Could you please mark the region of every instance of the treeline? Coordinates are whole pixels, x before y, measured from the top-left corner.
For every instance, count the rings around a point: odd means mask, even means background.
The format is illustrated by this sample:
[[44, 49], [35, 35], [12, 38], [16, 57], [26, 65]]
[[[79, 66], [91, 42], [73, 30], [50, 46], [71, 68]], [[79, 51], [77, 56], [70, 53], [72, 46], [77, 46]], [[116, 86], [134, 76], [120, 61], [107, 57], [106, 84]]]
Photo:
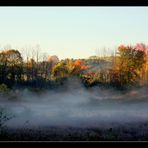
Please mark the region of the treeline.
[[111, 87], [121, 88], [125, 88], [135, 86], [139, 87], [143, 86], [147, 87], [148, 85], [148, 46], [142, 43], [139, 43], [133, 46], [125, 45], [123, 45], [119, 46], [115, 53], [111, 56], [97, 57], [92, 57], [88, 59], [78, 60], [75, 61], [69, 60], [61, 62], [53, 68], [53, 71], [59, 71], [55, 78], [59, 77], [59, 79], [65, 77], [76, 76], [80, 78], [85, 86], [92, 86], [97, 85]]
[[24, 61], [22, 56], [20, 52], [14, 49], [6, 50], [0, 52], [0, 84], [4, 84], [11, 88], [18, 87], [47, 88], [54, 86], [56, 87], [59, 84], [63, 84], [66, 80], [70, 78], [75, 77], [79, 78], [85, 86], [91, 86], [99, 84], [104, 85], [119, 87], [138, 85], [147, 86], [148, 82], [148, 49], [146, 45], [141, 43], [134, 46], [119, 46], [117, 52], [113, 55], [109, 57], [103, 58], [105, 59], [100, 58], [92, 57], [88, 59], [76, 59], [78, 60], [71, 59], [59, 60], [57, 56], [52, 56], [48, 58], [43, 58], [43, 60], [38, 61], [38, 55], [34, 58], [28, 56], [26, 61]]
[[27, 61], [23, 60], [23, 58], [21, 54], [18, 50], [10, 49], [8, 50], [4, 50], [0, 52], [0, 84], [4, 84], [10, 88], [15, 88], [15, 87], [19, 88], [23, 87], [42, 88], [56, 87], [60, 84], [64, 83], [63, 81], [70, 77], [79, 77], [82, 72], [89, 67], [83, 64], [85, 63], [81, 60], [68, 59], [62, 60], [60, 61], [57, 56], [49, 56], [47, 55], [43, 57], [40, 61], [38, 59], [39, 55], [37, 54], [31, 57], [27, 56]]
[[132, 46], [128, 46], [122, 45], [118, 47], [117, 51], [114, 55], [110, 57], [110, 65], [107, 67], [103, 67], [102, 69], [95, 71], [91, 71], [89, 72], [89, 76], [87, 80], [89, 84], [93, 84], [100, 83], [105, 85], [112, 86], [119, 88], [125, 87], [136, 86], [148, 86], [148, 46], [142, 43]]
[[52, 58], [48, 60], [42, 61], [37, 61], [33, 58], [27, 57], [27, 61], [24, 61], [19, 51], [17, 50], [11, 49], [9, 50], [5, 50], [0, 53], [0, 83], [2, 84], [6, 84], [8, 87], [21, 86], [25, 85], [23, 86], [41, 87], [42, 84], [46, 82], [50, 79], [51, 72], [52, 67], [56, 64], [57, 61], [53, 61]]

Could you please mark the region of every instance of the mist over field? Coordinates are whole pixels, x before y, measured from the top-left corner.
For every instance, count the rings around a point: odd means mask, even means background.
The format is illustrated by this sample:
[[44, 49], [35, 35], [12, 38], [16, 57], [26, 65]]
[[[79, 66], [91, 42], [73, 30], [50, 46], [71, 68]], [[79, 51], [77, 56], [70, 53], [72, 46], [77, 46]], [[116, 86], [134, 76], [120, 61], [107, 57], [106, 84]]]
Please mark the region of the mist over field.
[[104, 128], [108, 126], [114, 127], [116, 122], [122, 124], [133, 122], [142, 122], [148, 120], [148, 99], [147, 101], [148, 96], [147, 89], [145, 88], [131, 90], [131, 89], [124, 92], [118, 91], [114, 89], [108, 89], [97, 86], [89, 89], [82, 86], [82, 84], [77, 80], [67, 82], [68, 87], [63, 86], [61, 90], [60, 89], [54, 90], [48, 90], [41, 94], [36, 94], [32, 92], [27, 89], [21, 90], [16, 90], [17, 92], [18, 98], [12, 99], [4, 98], [0, 98], [1, 102], [0, 106], [6, 109], [12, 115], [14, 115], [14, 117], [6, 122], [5, 123], [6, 127], [17, 128], [35, 128], [53, 126], [63, 126], [82, 127], [80, 128], [89, 127], [100, 127]]

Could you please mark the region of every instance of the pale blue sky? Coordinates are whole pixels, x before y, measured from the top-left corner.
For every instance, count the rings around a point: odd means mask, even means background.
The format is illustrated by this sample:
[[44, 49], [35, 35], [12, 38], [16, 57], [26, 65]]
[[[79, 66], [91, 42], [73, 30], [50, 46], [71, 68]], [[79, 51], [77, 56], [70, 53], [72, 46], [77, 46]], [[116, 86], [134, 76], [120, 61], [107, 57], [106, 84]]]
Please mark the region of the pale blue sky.
[[97, 53], [97, 48], [101, 49], [105, 47], [113, 49], [115, 47], [121, 44], [134, 44], [140, 42], [148, 44], [148, 7], [0, 7], [0, 48], [4, 47], [6, 44], [10, 44], [12, 48], [20, 49], [29, 46], [35, 46], [39, 43], [41, 50], [41, 52], [45, 52], [51, 55], [57, 55], [60, 59], [68, 57], [71, 58], [86, 58]]

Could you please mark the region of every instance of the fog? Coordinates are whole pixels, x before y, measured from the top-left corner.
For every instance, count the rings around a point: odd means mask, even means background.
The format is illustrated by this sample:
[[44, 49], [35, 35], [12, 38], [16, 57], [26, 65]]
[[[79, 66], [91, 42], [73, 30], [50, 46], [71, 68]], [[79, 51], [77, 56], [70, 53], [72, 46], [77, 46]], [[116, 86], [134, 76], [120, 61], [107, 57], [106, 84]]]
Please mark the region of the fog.
[[98, 127], [110, 125], [114, 126], [117, 122], [121, 124], [133, 122], [140, 122], [148, 120], [148, 94], [147, 88], [137, 89], [132, 89], [126, 92], [122, 92], [112, 89], [102, 88], [98, 86], [87, 89], [78, 81], [77, 80], [73, 81], [69, 81], [66, 85], [68, 87], [63, 86], [59, 89], [45, 91], [43, 94], [36, 94], [32, 92], [27, 89], [21, 90], [15, 90], [19, 97], [16, 99], [10, 99], [2, 97], [0, 99], [0, 106], [6, 109], [10, 113], [15, 116], [11, 119], [4, 123], [7, 127], [16, 128], [33, 127], [33, 128], [53, 126], [61, 126], [86, 127]]

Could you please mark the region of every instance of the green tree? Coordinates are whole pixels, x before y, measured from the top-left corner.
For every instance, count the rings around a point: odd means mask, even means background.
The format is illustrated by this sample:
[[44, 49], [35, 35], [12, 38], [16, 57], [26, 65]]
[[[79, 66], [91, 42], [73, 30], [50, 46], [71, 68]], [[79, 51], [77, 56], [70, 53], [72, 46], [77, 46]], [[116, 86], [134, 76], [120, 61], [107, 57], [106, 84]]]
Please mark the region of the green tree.
[[7, 51], [6, 50], [6, 54], [5, 52], [7, 60], [8, 72], [8, 76], [11, 80], [12, 82], [16, 81], [20, 81], [21, 79], [21, 78], [23, 71], [23, 59], [19, 51], [17, 50], [12, 49]]
[[2, 51], [0, 54], [0, 71], [1, 83], [5, 82], [7, 79], [11, 80], [12, 84], [15, 81], [20, 81], [21, 79], [22, 74], [23, 70], [23, 60], [19, 51], [18, 50], [10, 49], [11, 50]]

